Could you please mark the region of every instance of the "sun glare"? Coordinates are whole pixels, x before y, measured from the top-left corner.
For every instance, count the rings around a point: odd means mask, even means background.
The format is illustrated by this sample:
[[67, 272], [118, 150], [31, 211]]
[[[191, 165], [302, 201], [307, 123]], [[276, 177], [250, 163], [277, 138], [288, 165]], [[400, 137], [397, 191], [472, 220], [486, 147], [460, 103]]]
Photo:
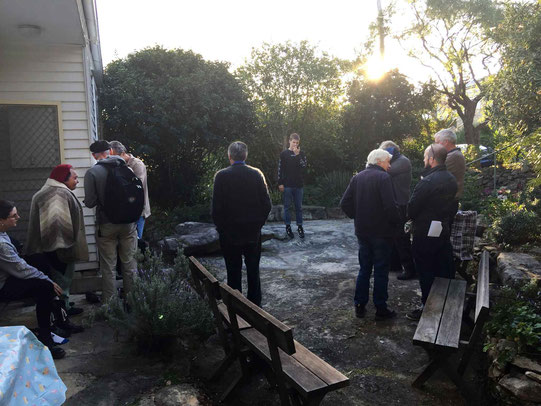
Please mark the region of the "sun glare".
[[363, 66], [363, 69], [367, 78], [370, 80], [377, 81], [385, 74], [388, 69], [384, 59], [378, 55], [372, 55]]

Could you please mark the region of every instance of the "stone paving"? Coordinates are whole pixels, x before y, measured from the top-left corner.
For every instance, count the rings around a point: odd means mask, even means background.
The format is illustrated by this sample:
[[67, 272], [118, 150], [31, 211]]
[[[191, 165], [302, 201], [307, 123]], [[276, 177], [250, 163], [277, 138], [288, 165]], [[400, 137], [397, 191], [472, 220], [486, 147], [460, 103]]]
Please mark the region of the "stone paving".
[[[263, 295], [262, 307], [294, 329], [294, 337], [304, 345], [350, 378], [350, 386], [326, 396], [321, 405], [462, 405], [463, 401], [452, 383], [443, 376], [437, 375], [430, 380], [423, 391], [414, 389], [409, 385], [428, 358], [421, 349], [411, 345], [416, 323], [405, 318], [405, 313], [419, 302], [420, 292], [417, 280], [398, 281], [395, 273], [389, 276], [389, 306], [400, 314], [395, 320], [375, 323], [373, 306], [369, 304], [366, 319], [354, 318], [353, 304], [354, 282], [358, 271], [357, 246], [352, 220], [320, 220], [305, 222], [306, 239], [274, 239], [264, 243], [261, 264], [261, 276]], [[75, 336], [64, 347], [67, 352], [66, 358], [55, 362], [61, 377], [68, 387], [66, 405], [136, 405], [147, 394], [163, 387], [169, 370], [173, 369], [177, 383], [188, 382], [196, 386], [210, 398], [215, 400], [235, 371], [219, 382], [206, 382], [205, 378], [209, 376], [222, 354], [215, 336], [193, 354], [181, 354], [173, 360], [164, 360], [136, 357], [132, 346], [122, 340], [116, 340], [111, 329], [102, 322]], [[250, 386], [239, 391], [232, 405], [279, 405], [277, 393], [271, 391], [262, 375], [254, 377]], [[33, 308], [27, 307], [3, 313], [0, 323], [13, 325], [27, 323], [32, 327], [36, 324]], [[222, 256], [198, 258], [221, 280], [225, 280], [225, 270]], [[283, 225], [272, 223], [268, 226], [279, 236], [285, 236]], [[75, 301], [89, 312], [92, 306], [85, 303], [83, 296], [75, 296]], [[75, 317], [73, 322], [81, 322], [81, 317]]]

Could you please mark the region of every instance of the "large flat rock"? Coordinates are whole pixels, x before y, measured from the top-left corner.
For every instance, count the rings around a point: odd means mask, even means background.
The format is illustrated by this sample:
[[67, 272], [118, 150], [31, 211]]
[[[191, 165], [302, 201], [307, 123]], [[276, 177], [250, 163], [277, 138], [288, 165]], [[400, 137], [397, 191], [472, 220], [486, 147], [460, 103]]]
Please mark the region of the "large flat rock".
[[541, 263], [532, 255], [524, 253], [507, 252], [503, 252], [498, 255], [497, 262], [497, 273], [502, 283], [506, 285], [515, 282], [526, 282], [530, 280], [541, 280]]
[[[176, 254], [177, 249], [182, 248], [185, 255], [189, 256], [194, 255], [207, 255], [220, 252], [219, 236], [214, 224], [197, 222], [187, 222], [176, 225], [175, 229], [175, 234], [165, 238], [158, 243], [164, 253], [171, 254]], [[274, 233], [265, 227], [262, 230], [262, 241], [266, 241], [270, 239], [274, 238]]]

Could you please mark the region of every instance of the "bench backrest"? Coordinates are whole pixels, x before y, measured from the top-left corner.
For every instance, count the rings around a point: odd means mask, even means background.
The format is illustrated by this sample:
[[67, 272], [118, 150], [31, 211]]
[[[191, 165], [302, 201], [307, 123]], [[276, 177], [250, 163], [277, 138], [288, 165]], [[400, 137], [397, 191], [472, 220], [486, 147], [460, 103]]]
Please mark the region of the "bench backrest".
[[489, 254], [486, 250], [482, 252], [479, 267], [477, 282], [476, 307], [475, 310], [475, 322], [476, 324], [479, 320], [482, 324], [488, 317], [489, 309]]
[[213, 300], [219, 300], [220, 298], [219, 282], [197, 259], [190, 255], [189, 259], [189, 263], [192, 277], [194, 284], [194, 288], [201, 297], [205, 297], [207, 295], [212, 295], [206, 299]]
[[[246, 321], [254, 328], [267, 337], [267, 339], [277, 347], [281, 348], [285, 352], [290, 355], [295, 353], [295, 345], [294, 343], [292, 329], [247, 299], [237, 290], [235, 290], [225, 284], [221, 283], [220, 286], [221, 296], [230, 313], [230, 320], [237, 320], [234, 316], [238, 315]], [[232, 328], [238, 328], [234, 326], [232, 321]]]

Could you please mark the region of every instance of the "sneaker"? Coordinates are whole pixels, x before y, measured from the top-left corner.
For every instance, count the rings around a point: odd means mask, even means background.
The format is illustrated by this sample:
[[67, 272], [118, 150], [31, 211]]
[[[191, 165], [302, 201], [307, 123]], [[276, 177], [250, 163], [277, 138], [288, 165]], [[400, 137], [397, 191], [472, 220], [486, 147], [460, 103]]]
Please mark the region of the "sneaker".
[[50, 335], [47, 337], [38, 337], [39, 341], [48, 348], [52, 355], [53, 359], [60, 359], [65, 357], [66, 353], [63, 349], [57, 346], [52, 339]]
[[294, 234], [293, 233], [290, 225], [286, 225], [286, 233], [289, 238], [292, 239], [294, 238]]
[[376, 311], [375, 320], [377, 321], [381, 321], [391, 319], [396, 317], [396, 312], [386, 308], [383, 309], [379, 309]]
[[358, 318], [364, 318], [365, 314], [366, 314], [366, 310], [365, 306], [357, 305], [355, 305], [355, 316]]
[[66, 312], [68, 316], [73, 316], [81, 314], [84, 310], [81, 308], [74, 307], [70, 307]]
[[412, 272], [402, 271], [397, 277], [398, 280], [410, 280], [416, 278], [416, 276], [415, 272]]
[[421, 317], [423, 310], [422, 308], [418, 308], [406, 314], [406, 318], [407, 318], [414, 321], [419, 321]]
[[96, 294], [92, 292], [86, 292], [85, 296], [87, 301], [90, 303], [100, 303], [101, 301], [101, 297]]
[[72, 323], [68, 320], [65, 320], [65, 321], [57, 323], [57, 327], [59, 327], [63, 330], [65, 330], [73, 334], [79, 333], [84, 331], [84, 329], [81, 325], [77, 325]]
[[301, 239], [305, 237], [304, 230], [301, 224], [300, 226], [299, 224], [298, 228], [298, 232], [299, 236]]
[[51, 330], [53, 333], [63, 337], [69, 337], [71, 336], [71, 332], [69, 330], [65, 330], [53, 324], [51, 328]]

